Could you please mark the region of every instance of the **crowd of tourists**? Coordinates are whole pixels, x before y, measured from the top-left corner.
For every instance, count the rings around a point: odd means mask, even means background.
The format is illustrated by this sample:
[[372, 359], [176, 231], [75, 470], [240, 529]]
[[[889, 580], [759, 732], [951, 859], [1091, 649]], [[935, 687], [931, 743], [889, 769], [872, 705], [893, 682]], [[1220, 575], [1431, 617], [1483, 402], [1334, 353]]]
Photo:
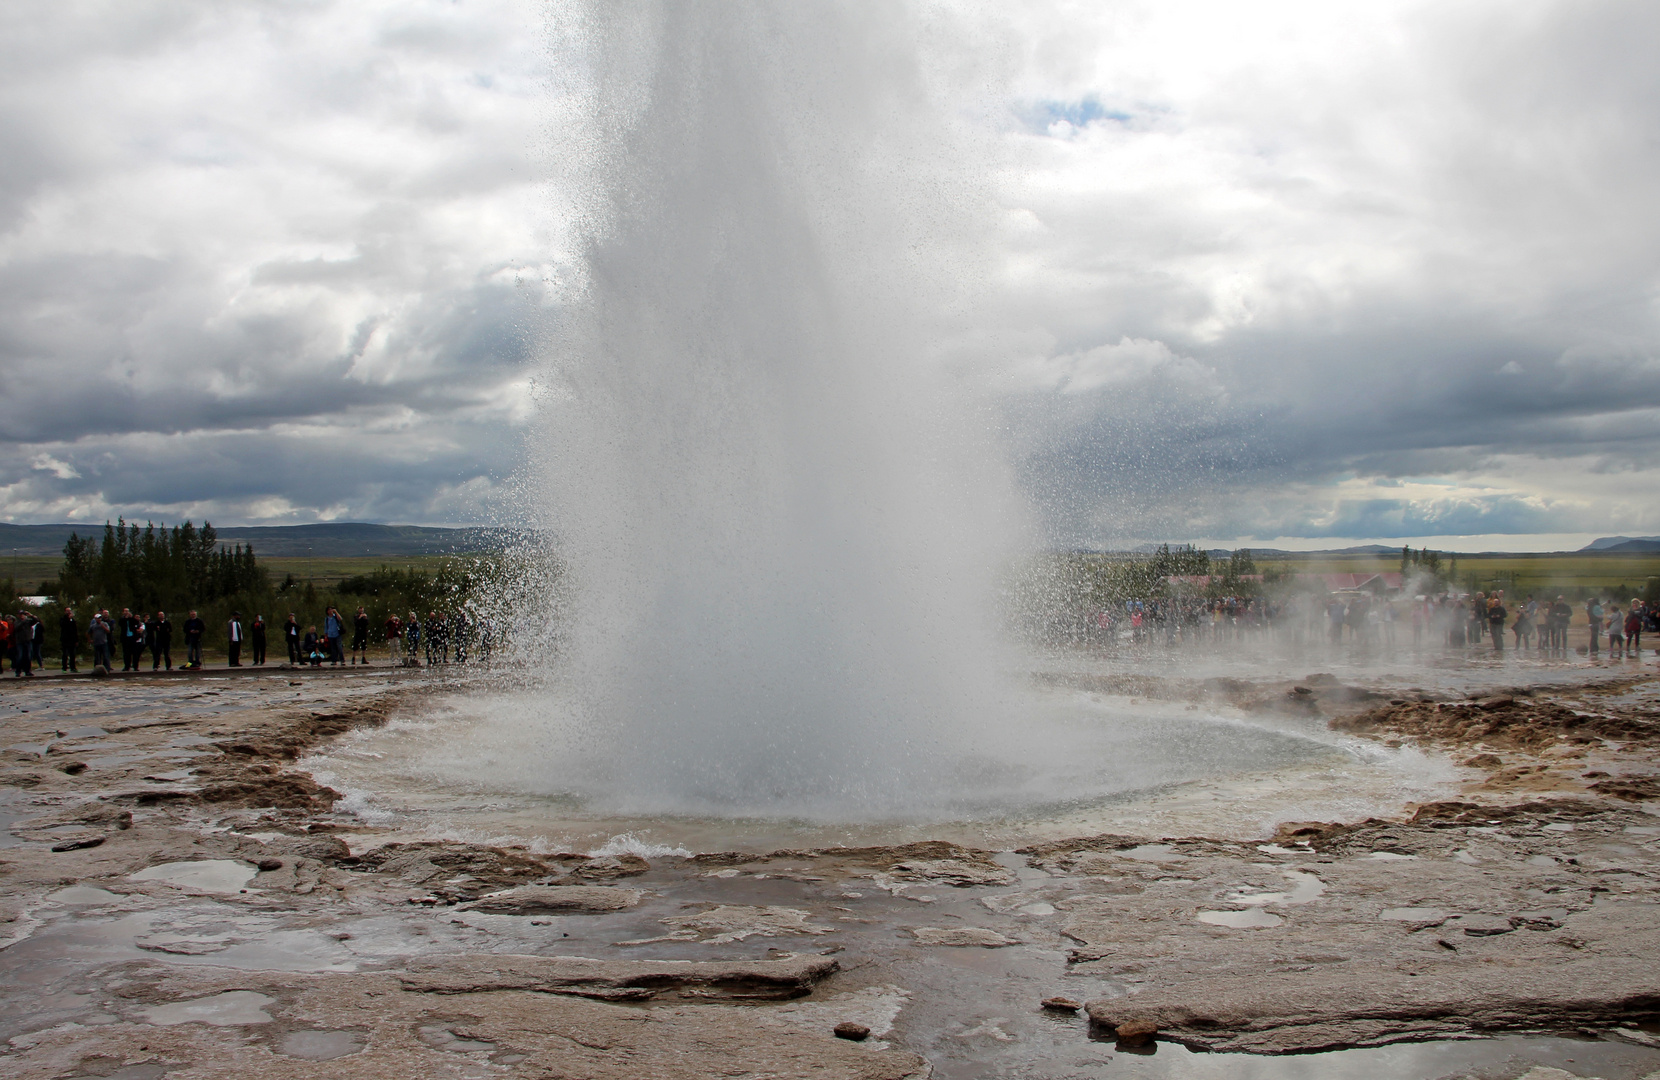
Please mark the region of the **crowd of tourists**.
[[[405, 618], [392, 613], [381, 626], [381, 638], [389, 663], [414, 665], [424, 657], [427, 666], [468, 662], [471, 646], [476, 644], [478, 659], [488, 661], [494, 648], [494, 630], [488, 618], [469, 621], [463, 613], [441, 614], [432, 610], [424, 620], [413, 610]], [[337, 609], [330, 607], [327, 612], [320, 632], [316, 625], [308, 625], [302, 633], [292, 612], [283, 628], [291, 664], [345, 666], [348, 662], [342, 645], [348, 625]], [[350, 665], [369, 665], [371, 621], [364, 608], [359, 608], [349, 627], [351, 631]]]
[[1324, 641], [1335, 645], [1469, 648], [1485, 645], [1498, 653], [1510, 649], [1549, 656], [1566, 656], [1570, 650], [1584, 656], [1617, 658], [1637, 660], [1643, 633], [1660, 634], [1660, 607], [1634, 597], [1625, 605], [1592, 597], [1580, 606], [1585, 621], [1575, 627], [1576, 608], [1562, 596], [1542, 600], [1529, 595], [1508, 604], [1502, 591], [1469, 595], [1443, 594], [1396, 599], [1364, 593], [1277, 599], [1254, 597], [1129, 599], [1118, 605], [1085, 610], [1070, 634], [1081, 643], [1108, 647], [1162, 645], [1172, 647], [1262, 638], [1302, 645]]
[[[175, 625], [164, 610], [146, 614], [125, 607], [115, 616], [108, 608], [92, 611], [83, 624], [73, 607], [61, 609], [58, 642], [62, 672], [78, 672], [83, 654], [94, 669], [128, 672], [144, 670], [146, 660], [151, 671], [174, 669]], [[495, 644], [491, 622], [431, 611], [424, 621], [413, 611], [405, 618], [393, 614], [381, 626], [381, 641], [388, 663], [414, 666], [424, 657], [426, 665], [467, 662], [474, 648], [479, 659], [488, 660]], [[349, 620], [334, 606], [327, 608], [322, 624], [301, 625], [296, 613], [290, 613], [281, 628], [290, 666], [367, 666], [371, 664], [371, 618], [361, 606]], [[10, 661], [15, 677], [31, 677], [44, 666], [45, 624], [34, 612], [22, 611], [13, 619], [0, 614], [0, 657]], [[222, 629], [228, 667], [258, 666], [267, 664], [268, 623], [262, 614], [248, 619], [234, 610]], [[209, 627], [194, 609], [177, 629], [183, 645], [180, 670], [197, 670], [203, 666], [203, 645]]]

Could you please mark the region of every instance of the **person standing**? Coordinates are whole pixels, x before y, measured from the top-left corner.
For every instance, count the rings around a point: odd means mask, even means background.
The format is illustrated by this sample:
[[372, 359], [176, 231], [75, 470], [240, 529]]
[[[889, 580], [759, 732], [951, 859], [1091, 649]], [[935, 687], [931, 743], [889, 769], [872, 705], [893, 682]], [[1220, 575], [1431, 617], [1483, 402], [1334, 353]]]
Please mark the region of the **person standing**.
[[138, 664], [134, 643], [138, 622], [129, 608], [123, 608], [117, 623], [117, 629], [123, 661], [122, 672], [138, 669]]
[[202, 642], [206, 629], [205, 621], [200, 618], [196, 610], [191, 610], [183, 629], [187, 651], [186, 667], [197, 670], [202, 667]]
[[425, 625], [424, 632], [426, 650], [426, 664], [430, 667], [434, 665], [437, 660], [443, 658], [445, 650], [440, 638], [441, 634], [440, 628], [441, 624], [436, 611], [430, 611]]
[[422, 631], [418, 613], [412, 609], [405, 621], [405, 628], [408, 666], [419, 666], [419, 651], [421, 643]]
[[1603, 617], [1604, 612], [1599, 598], [1593, 597], [1586, 601], [1586, 611], [1589, 627], [1589, 656], [1594, 659], [1599, 656]]
[[1533, 618], [1528, 604], [1520, 605], [1512, 628], [1515, 638], [1515, 647], [1518, 652], [1531, 646], [1531, 641], [1533, 633]]
[[12, 621], [3, 615], [0, 615], [0, 665], [3, 665], [4, 658], [9, 657], [12, 661], [15, 676], [21, 677], [21, 672], [18, 668], [14, 638], [16, 634], [16, 629]]
[[173, 626], [164, 611], [157, 611], [151, 623], [150, 637], [153, 661], [152, 670], [165, 665], [165, 670], [171, 671], [171, 640], [173, 632]]
[[65, 672], [78, 672], [77, 659], [80, 635], [80, 630], [72, 608], [66, 606], [62, 609], [60, 617], [60, 641], [61, 669]]
[[1638, 598], [1633, 598], [1629, 606], [1624, 628], [1625, 632], [1625, 644], [1628, 657], [1633, 660], [1640, 660], [1640, 637], [1644, 619], [1643, 602]]
[[45, 623], [35, 614], [31, 611], [28, 616], [30, 628], [30, 636], [32, 669], [44, 669], [43, 651], [44, 653]]
[[20, 611], [16, 618], [10, 625], [8, 648], [12, 657], [14, 674], [17, 678], [34, 676], [31, 665], [32, 649], [31, 634], [27, 614]]
[[142, 670], [142, 662], [145, 651], [148, 646], [148, 627], [144, 616], [140, 613], [135, 613], [133, 617], [133, 635], [132, 639], [133, 663], [133, 671], [137, 672]]
[[266, 625], [262, 614], [256, 614], [252, 623], [250, 636], [252, 645], [254, 666], [262, 666], [266, 663], [267, 640]]
[[228, 667], [241, 666], [240, 655], [245, 636], [245, 631], [241, 621], [240, 612], [233, 611], [227, 623]]
[[396, 666], [400, 658], [401, 646], [401, 639], [403, 631], [402, 620], [393, 612], [388, 617], [383, 625], [383, 629], [388, 648], [389, 664]]
[[88, 634], [93, 656], [94, 669], [102, 667], [106, 673], [112, 670], [111, 646], [112, 628], [108, 620], [108, 611], [106, 609], [94, 614], [89, 623]]
[[1553, 625], [1552, 646], [1557, 655], [1566, 656], [1568, 630], [1572, 617], [1572, 609], [1563, 595], [1559, 595], [1550, 607], [1550, 617]]
[[1495, 592], [1489, 600], [1486, 614], [1489, 632], [1493, 642], [1493, 648], [1495, 652], [1502, 653], [1504, 649], [1503, 633], [1508, 616], [1508, 612], [1502, 602], [1502, 593]]
[[361, 655], [361, 663], [366, 667], [369, 662], [367, 657], [370, 620], [364, 607], [360, 606], [357, 610], [353, 622], [353, 634], [351, 648], [351, 662], [353, 666], [357, 665]]
[[301, 640], [301, 631], [297, 620], [296, 613], [291, 612], [284, 625], [284, 635], [289, 657], [289, 664], [298, 665], [302, 663]]
[[331, 606], [326, 609], [324, 628], [324, 636], [327, 646], [330, 666], [337, 666], [344, 663], [344, 658], [340, 643], [343, 632], [343, 622], [336, 608]]

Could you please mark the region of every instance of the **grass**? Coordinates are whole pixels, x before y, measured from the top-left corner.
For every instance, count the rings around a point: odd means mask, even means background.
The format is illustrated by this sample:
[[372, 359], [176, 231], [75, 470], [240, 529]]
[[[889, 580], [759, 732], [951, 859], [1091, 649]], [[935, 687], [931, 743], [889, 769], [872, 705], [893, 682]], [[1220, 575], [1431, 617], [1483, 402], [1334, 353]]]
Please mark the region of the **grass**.
[[435, 573], [448, 562], [471, 561], [471, 556], [432, 555], [422, 556], [329, 557], [324, 556], [260, 557], [260, 564], [267, 568], [273, 585], [280, 584], [289, 573], [300, 583], [310, 582], [320, 587], [331, 585], [351, 576], [370, 574], [384, 566], [393, 570], [413, 569], [426, 573]]
[[[383, 566], [397, 570], [412, 568], [429, 573], [435, 572], [447, 562], [470, 559], [469, 556], [434, 555], [429, 556], [323, 557], [260, 557], [260, 564], [267, 568], [273, 585], [280, 584], [290, 572], [299, 584], [309, 582], [320, 588], [329, 587], [348, 577], [371, 573]], [[12, 578], [20, 595], [32, 595], [41, 582], [55, 579], [62, 564], [62, 558], [51, 556], [10, 556], [0, 553], [0, 579]]]
[[[1613, 590], [1623, 584], [1628, 592], [1617, 598], [1623, 601], [1641, 592], [1649, 579], [1660, 577], [1660, 554], [1589, 555], [1578, 553], [1542, 555], [1526, 554], [1459, 555], [1457, 572], [1461, 583], [1474, 574], [1480, 588], [1501, 588], [1510, 593], [1541, 595], [1569, 590]], [[1354, 555], [1350, 556], [1274, 557], [1270, 565], [1287, 568], [1296, 574], [1396, 572], [1400, 570], [1399, 556]], [[1448, 556], [1443, 556], [1443, 570]]]
[[[1660, 577], [1660, 554], [1589, 555], [1572, 553], [1545, 555], [1518, 554], [1462, 555], [1457, 559], [1460, 581], [1474, 573], [1481, 587], [1539, 595], [1567, 590], [1613, 590], [1622, 584], [1629, 590], [1620, 601], [1641, 592], [1649, 578]], [[309, 582], [323, 589], [347, 577], [371, 573], [383, 566], [395, 569], [414, 568], [431, 574], [448, 562], [469, 556], [425, 556], [347, 557], [310, 556], [261, 558], [276, 585], [290, 573], [301, 583]], [[1392, 572], [1400, 570], [1399, 556], [1306, 556], [1262, 557], [1259, 568], [1276, 567], [1307, 574]], [[51, 556], [8, 556], [0, 552], [0, 578], [13, 577], [20, 593], [31, 594], [40, 582], [55, 578], [62, 560]]]
[[33, 595], [41, 582], [55, 579], [63, 561], [61, 557], [51, 556], [16, 556], [9, 553], [0, 552], [0, 579], [10, 578], [14, 581], [18, 592], [23, 595]]

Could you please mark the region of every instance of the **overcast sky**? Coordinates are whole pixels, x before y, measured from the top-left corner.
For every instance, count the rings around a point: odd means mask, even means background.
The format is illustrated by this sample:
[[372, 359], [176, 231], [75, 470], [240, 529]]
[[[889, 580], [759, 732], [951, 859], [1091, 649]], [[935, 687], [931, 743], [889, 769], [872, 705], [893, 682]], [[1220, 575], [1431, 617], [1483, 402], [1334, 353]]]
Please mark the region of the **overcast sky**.
[[[1165, 539], [1294, 547], [1379, 539], [1468, 549], [1575, 546], [1598, 534], [1660, 535], [1660, 67], [1660, 5], [1645, 2], [1157, 3], [969, 5], [962, 40], [996, 53], [995, 109], [976, 103], [1001, 220], [991, 224], [998, 268], [973, 331], [992, 344], [1010, 452], [1058, 542], [1095, 546]], [[553, 75], [544, 7], [528, 0], [217, 2], [6, 3], [0, 75], [0, 519], [16, 522], [205, 517], [221, 524], [362, 520], [443, 524], [492, 520], [534, 422], [533, 360], [557, 325], [558, 282], [570, 266], [549, 190]]]

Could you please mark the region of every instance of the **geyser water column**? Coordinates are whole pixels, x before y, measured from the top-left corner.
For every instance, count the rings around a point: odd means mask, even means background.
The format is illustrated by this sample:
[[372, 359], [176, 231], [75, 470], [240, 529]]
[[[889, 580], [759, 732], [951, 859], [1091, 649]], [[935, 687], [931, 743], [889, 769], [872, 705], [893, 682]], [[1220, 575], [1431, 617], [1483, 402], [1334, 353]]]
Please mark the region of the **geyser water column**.
[[559, 645], [542, 698], [547, 782], [619, 811], [850, 818], [931, 813], [960, 796], [963, 763], [987, 752], [1008, 722], [988, 600], [1010, 522], [1004, 470], [992, 460], [980, 422], [942, 371], [935, 313], [954, 299], [952, 278], [973, 275], [959, 207], [942, 193], [961, 183], [940, 147], [947, 141], [919, 74], [914, 24], [892, 4], [672, 2], [590, 6], [573, 13], [568, 52], [585, 103], [563, 172], [578, 190], [583, 276], [551, 352], [537, 501], [565, 572], [552, 600]]

